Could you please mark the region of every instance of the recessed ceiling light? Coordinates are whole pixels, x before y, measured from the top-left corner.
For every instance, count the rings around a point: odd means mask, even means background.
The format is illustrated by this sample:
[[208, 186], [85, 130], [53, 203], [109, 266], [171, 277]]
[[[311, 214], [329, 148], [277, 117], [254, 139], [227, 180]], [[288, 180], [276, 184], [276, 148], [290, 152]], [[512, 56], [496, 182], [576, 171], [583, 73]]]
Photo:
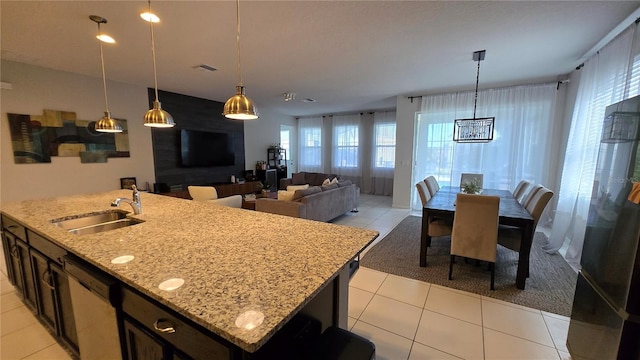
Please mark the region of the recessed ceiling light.
[[316, 101], [315, 99], [308, 98], [304, 98], [306, 99], [302, 99], [301, 101], [307, 103], [317, 102]]
[[202, 71], [207, 71], [212, 72], [217, 70], [217, 69], [211, 66], [205, 64], [201, 64], [193, 67], [196, 69], [198, 69]]

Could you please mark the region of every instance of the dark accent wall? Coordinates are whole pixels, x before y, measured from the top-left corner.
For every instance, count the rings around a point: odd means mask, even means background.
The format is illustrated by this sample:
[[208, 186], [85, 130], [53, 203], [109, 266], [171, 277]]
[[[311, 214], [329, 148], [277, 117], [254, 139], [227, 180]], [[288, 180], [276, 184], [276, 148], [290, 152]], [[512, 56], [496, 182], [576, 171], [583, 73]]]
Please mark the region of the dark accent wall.
[[[231, 174], [240, 177], [245, 169], [244, 132], [244, 122], [237, 120], [229, 120], [222, 115], [224, 103], [189, 96], [165, 91], [159, 91], [159, 98], [163, 110], [171, 114], [177, 125], [171, 129], [152, 128], [152, 138], [156, 183], [165, 183], [170, 186], [181, 185], [185, 190], [188, 185], [205, 185], [219, 183], [229, 183]], [[208, 131], [228, 134], [233, 145], [235, 157], [235, 165], [231, 166], [196, 167], [181, 167], [180, 140], [180, 129]], [[155, 90], [149, 87], [148, 92], [150, 109], [155, 99]]]

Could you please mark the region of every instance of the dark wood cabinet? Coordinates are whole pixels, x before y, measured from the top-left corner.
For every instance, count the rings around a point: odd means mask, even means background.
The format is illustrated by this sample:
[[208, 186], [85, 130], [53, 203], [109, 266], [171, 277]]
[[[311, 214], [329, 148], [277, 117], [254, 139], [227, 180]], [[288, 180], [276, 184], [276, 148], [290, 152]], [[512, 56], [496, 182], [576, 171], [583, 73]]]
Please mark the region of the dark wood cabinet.
[[214, 335], [208, 336], [204, 330], [191, 323], [174, 312], [166, 309], [132, 290], [124, 288], [123, 292], [122, 307], [124, 314], [125, 341], [130, 360], [141, 359], [230, 359], [234, 358], [232, 346], [222, 339], [216, 339]]
[[54, 288], [58, 328], [58, 333], [61, 339], [74, 351], [78, 354], [78, 337], [76, 329], [68, 278], [62, 267], [57, 264], [58, 263], [50, 262], [50, 267]]
[[[217, 184], [213, 185], [216, 190], [218, 198], [226, 197], [234, 195], [239, 195], [260, 192], [259, 181], [248, 181], [250, 182], [240, 183]], [[159, 194], [169, 196], [187, 199], [191, 199], [188, 190], [177, 191], [164, 193]]]
[[15, 236], [12, 234], [5, 231], [4, 230], [2, 239], [3, 243], [3, 247], [6, 249], [7, 269], [10, 276], [9, 279], [11, 283], [15, 288], [20, 297], [23, 297], [22, 273], [15, 243]]
[[259, 181], [252, 181], [239, 184], [241, 183], [236, 183], [213, 185], [216, 189], [217, 194], [219, 198], [226, 197], [234, 195], [241, 195], [246, 194], [260, 192]]
[[165, 347], [162, 342], [155, 339], [147, 330], [142, 327], [137, 325], [126, 317], [123, 321], [127, 354], [129, 360], [153, 360], [170, 359], [165, 354]]
[[32, 266], [37, 299], [38, 315], [58, 336], [72, 351], [78, 354], [78, 340], [74, 317], [68, 280], [68, 276], [63, 269], [63, 258], [67, 253], [67, 251], [41, 236], [27, 229], [27, 235], [30, 245], [30, 258]]
[[51, 272], [49, 268], [49, 259], [32, 248], [31, 257], [34, 278], [36, 285], [36, 290], [38, 297], [38, 313], [42, 321], [46, 325], [55, 333], [57, 333], [56, 308], [53, 282]]
[[29, 246], [27, 242], [25, 228], [14, 221], [3, 216], [2, 220], [3, 228], [3, 248], [8, 250], [7, 263], [8, 272], [11, 274], [10, 280], [16, 289], [16, 293], [22, 298], [24, 302], [34, 313], [37, 312], [36, 301], [36, 294], [29, 253]]
[[58, 338], [64, 345], [78, 356], [78, 341], [67, 275], [62, 268], [62, 258], [67, 252], [43, 237], [27, 229], [10, 218], [2, 216], [3, 230], [3, 248], [9, 250], [7, 267], [12, 275], [11, 279], [18, 295], [22, 297], [23, 301]]

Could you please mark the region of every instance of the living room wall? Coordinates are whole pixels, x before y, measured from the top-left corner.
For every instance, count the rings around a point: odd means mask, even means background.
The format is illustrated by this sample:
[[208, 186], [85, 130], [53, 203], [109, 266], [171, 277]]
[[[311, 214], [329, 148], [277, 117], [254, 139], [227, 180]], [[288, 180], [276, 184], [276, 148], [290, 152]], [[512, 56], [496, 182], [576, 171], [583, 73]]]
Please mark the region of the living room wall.
[[2, 122], [0, 126], [0, 201], [5, 202], [77, 194], [83, 194], [120, 189], [120, 177], [136, 177], [138, 185], [144, 188], [146, 182], [154, 183], [153, 157], [151, 143], [151, 130], [143, 125], [142, 117], [147, 110], [147, 88], [113, 81], [107, 81], [110, 110], [113, 118], [127, 119], [130, 157], [116, 158], [109, 158], [106, 163], [81, 163], [79, 157], [51, 157], [51, 163], [25, 164], [16, 164], [14, 160], [7, 113], [38, 115], [45, 109], [71, 111], [76, 112], [78, 119], [96, 120], [103, 116], [104, 106], [104, 97], [102, 83], [99, 72], [95, 77], [86, 76], [29, 65], [21, 63], [2, 60], [0, 69], [2, 82], [11, 84], [13, 89], [3, 89], [1, 95]]
[[[157, 183], [164, 183], [170, 186], [180, 186], [184, 189], [189, 185], [203, 185], [219, 183], [229, 183], [231, 175], [240, 176], [245, 168], [244, 129], [244, 122], [225, 118], [222, 114], [224, 103], [165, 91], [159, 91], [159, 97], [163, 109], [171, 114], [176, 123], [175, 127], [166, 129], [160, 128], [152, 130], [154, 165]], [[235, 158], [234, 165], [226, 166], [186, 167], [182, 165], [180, 135], [181, 129], [203, 131], [228, 134]], [[148, 92], [150, 106], [155, 98], [154, 89], [149, 88]]]

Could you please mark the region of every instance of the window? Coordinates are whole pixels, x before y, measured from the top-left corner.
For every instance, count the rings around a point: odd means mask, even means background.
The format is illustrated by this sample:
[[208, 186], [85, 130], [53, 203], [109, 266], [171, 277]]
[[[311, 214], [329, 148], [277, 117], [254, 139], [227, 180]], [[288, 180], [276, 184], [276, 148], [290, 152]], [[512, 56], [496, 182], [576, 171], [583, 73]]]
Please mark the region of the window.
[[358, 125], [342, 125], [334, 127], [334, 136], [335, 142], [334, 151], [335, 149], [333, 166], [337, 168], [358, 168], [359, 164], [358, 158], [359, 148], [358, 149], [359, 143], [358, 133], [359, 129]]
[[396, 130], [396, 123], [377, 123], [374, 127], [374, 168], [389, 169], [395, 168]]
[[300, 153], [299, 160], [301, 169], [315, 168], [319, 168], [322, 166], [321, 161], [322, 157], [321, 146], [322, 140], [321, 131], [321, 127], [307, 127], [300, 129]]

